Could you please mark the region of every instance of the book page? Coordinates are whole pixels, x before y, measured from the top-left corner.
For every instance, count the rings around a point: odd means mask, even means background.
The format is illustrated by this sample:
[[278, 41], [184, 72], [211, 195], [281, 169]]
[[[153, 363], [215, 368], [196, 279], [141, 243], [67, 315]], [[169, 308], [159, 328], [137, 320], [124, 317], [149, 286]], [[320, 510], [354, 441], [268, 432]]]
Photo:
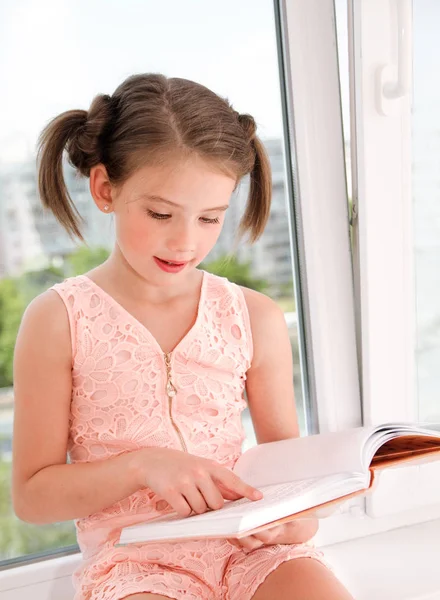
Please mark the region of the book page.
[[[258, 513], [264, 515], [264, 520], [270, 519], [279, 512], [284, 513], [283, 506], [286, 506], [287, 514], [292, 514], [300, 510], [311, 507], [320, 502], [322, 498], [328, 499], [337, 496], [341, 493], [348, 493], [357, 488], [361, 489], [366, 483], [359, 483], [348, 480], [342, 474], [323, 479], [318, 478], [260, 487], [264, 497], [260, 500], [254, 501], [244, 498], [225, 504], [223, 508], [210, 514], [209, 520], [229, 518], [237, 516], [241, 521], [246, 521], [246, 515], [258, 520]], [[206, 515], [198, 515], [196, 519], [201, 520]]]
[[348, 477], [344, 475], [338, 475], [320, 479], [312, 479], [268, 486], [262, 488], [264, 496], [261, 500], [254, 501], [244, 498], [234, 501], [228, 501], [220, 510], [211, 510], [202, 514], [181, 518], [174, 516], [160, 521], [148, 522], [142, 525], [137, 525], [123, 529], [120, 540], [120, 544], [157, 540], [195, 538], [223, 536], [227, 535], [232, 536], [271, 521], [293, 514], [364, 488], [368, 487], [368, 481]]
[[[409, 460], [412, 456], [422, 456], [440, 448], [440, 432], [437, 425], [432, 424], [432, 427], [426, 427], [401, 423], [379, 425], [366, 444], [364, 450], [364, 464], [376, 463], [378, 459], [386, 457], [389, 462], [395, 462]], [[387, 461], [381, 460], [384, 465]]]
[[183, 518], [178, 516], [177, 514], [167, 515], [140, 525], [136, 525], [126, 528], [132, 531], [139, 530], [143, 530], [144, 532], [163, 529], [169, 529], [170, 525], [175, 532], [176, 525], [184, 527], [191, 533], [199, 533], [203, 523], [204, 524], [224, 519], [229, 520], [236, 517], [240, 520], [244, 515], [263, 511], [269, 511], [275, 506], [285, 499], [293, 500], [297, 497], [310, 491], [319, 485], [319, 479], [267, 486], [263, 487], [262, 490], [264, 497], [259, 500], [253, 501], [246, 498], [242, 498], [232, 501], [225, 501], [223, 508], [216, 510], [210, 509], [202, 514], [193, 514], [188, 517]]
[[241, 455], [234, 466], [234, 472], [247, 483], [258, 488], [265, 485], [272, 485], [313, 478], [320, 478], [340, 473], [349, 473], [366, 474], [369, 468], [363, 465], [363, 447], [375, 427], [369, 428], [356, 428], [339, 432], [327, 433], [299, 438], [294, 438], [262, 444], [252, 447]]

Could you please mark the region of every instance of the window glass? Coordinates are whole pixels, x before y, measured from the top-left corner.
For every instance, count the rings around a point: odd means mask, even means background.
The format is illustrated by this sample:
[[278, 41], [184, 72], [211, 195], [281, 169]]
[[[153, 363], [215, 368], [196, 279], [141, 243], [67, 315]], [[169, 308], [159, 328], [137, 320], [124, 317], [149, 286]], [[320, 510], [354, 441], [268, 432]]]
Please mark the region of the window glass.
[[412, 120], [412, 184], [414, 219], [415, 267], [416, 291], [416, 396], [418, 420], [440, 422], [440, 404], [439, 400], [440, 380], [440, 297], [440, 115], [438, 108], [440, 100], [440, 85], [435, 75], [440, 67], [440, 41], [438, 37], [437, 25], [440, 18], [440, 6], [436, 0], [415, 0], [413, 4], [413, 97]]
[[[35, 147], [38, 134], [49, 120], [64, 110], [87, 107], [96, 93], [111, 93], [129, 73], [157, 72], [196, 80], [231, 100], [238, 111], [253, 114], [269, 154], [273, 169], [273, 208], [267, 229], [262, 238], [253, 248], [239, 247], [232, 263], [225, 266], [223, 258], [230, 250], [246, 196], [248, 182], [244, 180], [238, 191], [218, 246], [203, 264], [207, 269], [227, 276], [240, 283], [264, 291], [284, 309], [293, 348], [296, 398], [302, 433], [305, 433], [301, 375], [298, 347], [297, 317], [294, 298], [285, 177], [282, 117], [273, 8], [272, 1], [255, 2], [226, 0], [217, 6], [200, 0], [127, 1], [106, 0], [66, 2], [55, 0], [4, 0], [0, 5], [0, 76], [4, 92], [0, 100], [0, 529], [0, 560], [60, 549], [75, 543], [74, 528], [71, 522], [38, 527], [20, 522], [13, 514], [10, 497], [11, 444], [13, 413], [12, 357], [16, 334], [24, 309], [31, 299], [65, 277], [85, 272], [103, 260], [109, 252], [113, 239], [111, 220], [96, 209], [88, 192], [88, 180], [80, 179], [66, 164], [66, 178], [70, 192], [85, 221], [85, 237], [90, 247], [82, 248], [74, 244], [52, 217], [43, 211], [38, 199], [35, 162]], [[256, 443], [247, 409], [242, 413], [247, 435], [244, 448]]]

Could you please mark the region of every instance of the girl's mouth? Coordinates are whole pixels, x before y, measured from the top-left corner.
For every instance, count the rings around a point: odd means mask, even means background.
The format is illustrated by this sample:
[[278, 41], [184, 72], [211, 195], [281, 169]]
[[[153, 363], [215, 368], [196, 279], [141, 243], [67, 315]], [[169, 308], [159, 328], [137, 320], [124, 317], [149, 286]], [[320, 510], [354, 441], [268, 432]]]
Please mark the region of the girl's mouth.
[[179, 262], [167, 261], [163, 259], [161, 259], [155, 256], [154, 259], [157, 265], [163, 270], [167, 272], [170, 272], [175, 273], [179, 272], [185, 267], [187, 263], [185, 262]]

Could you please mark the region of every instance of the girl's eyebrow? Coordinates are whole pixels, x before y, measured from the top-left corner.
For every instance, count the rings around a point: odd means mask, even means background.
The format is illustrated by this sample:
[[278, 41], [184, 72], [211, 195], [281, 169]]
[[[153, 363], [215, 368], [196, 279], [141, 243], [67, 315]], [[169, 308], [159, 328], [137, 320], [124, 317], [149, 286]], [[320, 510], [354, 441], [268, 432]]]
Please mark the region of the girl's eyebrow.
[[[138, 197], [138, 199], [144, 199], [157, 201], [177, 208], [181, 208], [181, 206], [175, 203], [160, 196], [152, 194], [143, 194]], [[227, 204], [222, 206], [205, 209], [201, 212], [224, 211], [228, 209], [229, 205]]]

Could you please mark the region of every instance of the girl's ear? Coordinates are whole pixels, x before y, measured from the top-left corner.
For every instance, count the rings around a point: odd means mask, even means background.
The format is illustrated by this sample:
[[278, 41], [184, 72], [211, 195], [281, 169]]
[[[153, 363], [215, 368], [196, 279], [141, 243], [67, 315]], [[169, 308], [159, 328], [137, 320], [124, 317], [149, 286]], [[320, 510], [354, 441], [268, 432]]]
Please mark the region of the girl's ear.
[[98, 164], [90, 169], [90, 191], [95, 203], [100, 210], [105, 213], [113, 212], [114, 208], [112, 196], [112, 186], [107, 174], [106, 167], [102, 164]]

